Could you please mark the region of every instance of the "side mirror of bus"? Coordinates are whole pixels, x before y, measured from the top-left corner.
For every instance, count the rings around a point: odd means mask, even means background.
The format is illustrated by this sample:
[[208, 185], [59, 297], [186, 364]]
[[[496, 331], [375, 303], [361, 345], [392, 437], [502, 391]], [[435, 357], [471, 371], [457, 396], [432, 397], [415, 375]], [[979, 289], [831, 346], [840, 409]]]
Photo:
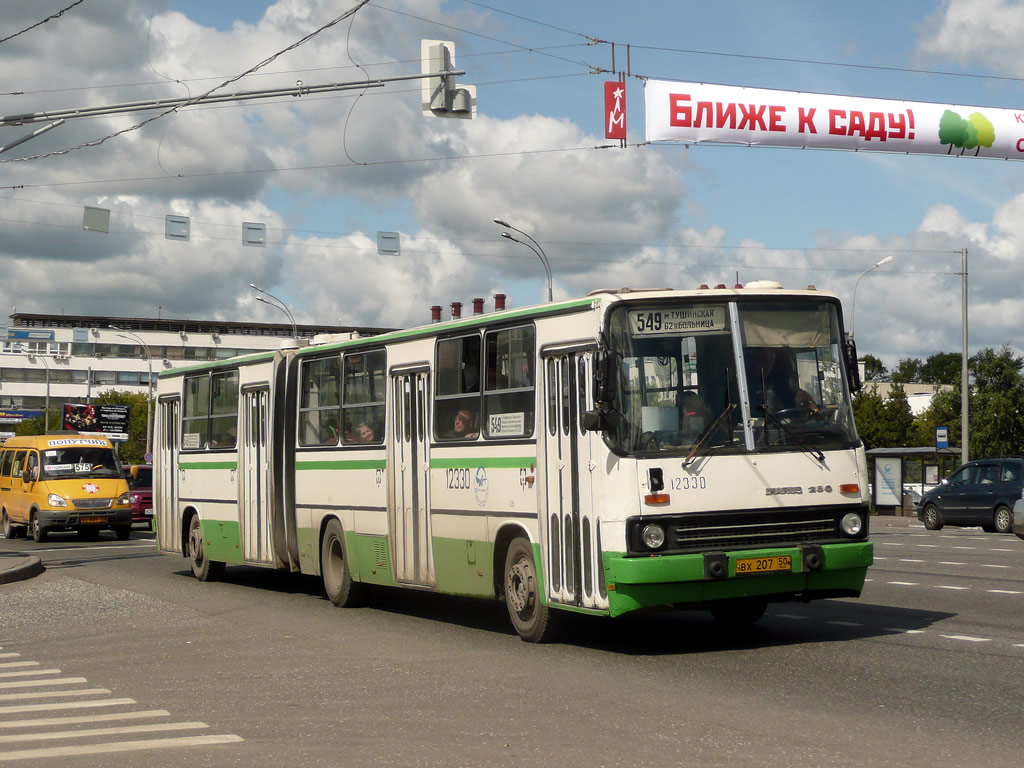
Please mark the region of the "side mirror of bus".
[[582, 425], [585, 431], [603, 431], [608, 428], [608, 421], [606, 412], [598, 409], [585, 411], [582, 415]]
[[853, 395], [861, 390], [861, 384], [858, 359], [855, 342], [852, 338], [848, 337], [845, 341], [843, 345], [849, 389]]

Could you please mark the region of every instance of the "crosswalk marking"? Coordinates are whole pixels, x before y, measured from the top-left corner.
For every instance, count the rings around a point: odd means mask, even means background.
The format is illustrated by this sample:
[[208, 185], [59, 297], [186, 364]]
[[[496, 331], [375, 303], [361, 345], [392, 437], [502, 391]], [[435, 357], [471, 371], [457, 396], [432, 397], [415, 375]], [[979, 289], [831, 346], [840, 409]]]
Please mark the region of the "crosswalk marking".
[[[53, 690], [57, 687], [88, 683], [85, 677], [53, 677], [62, 674], [60, 669], [42, 669], [37, 661], [5, 662], [0, 676], [0, 763], [39, 759], [176, 749], [237, 743], [245, 740], [237, 734], [209, 734], [209, 725], [201, 721], [169, 722], [170, 712], [166, 710], [120, 711], [87, 711], [137, 704], [132, 698], [112, 698], [110, 689], [74, 687]], [[5, 654], [6, 659], [18, 654]]]
[[4, 682], [0, 682], [0, 689], [20, 688], [49, 685], [66, 685], [86, 683], [86, 678], [80, 677], [70, 677], [68, 678], [56, 678], [44, 680], [25, 680]]
[[93, 688], [91, 689], [81, 689], [73, 690], [26, 692], [6, 694], [0, 694], [0, 701], [20, 700], [71, 696], [94, 695], [109, 694], [110, 690], [99, 688]]
[[38, 704], [0, 707], [0, 714], [67, 709], [94, 707], [113, 706], [136, 703], [133, 699], [127, 698], [99, 700], [80, 702], [63, 702], [48, 704]]
[[0, 678], [23, 677], [29, 676], [44, 675], [60, 674], [62, 670], [56, 669], [51, 669], [41, 670], [34, 669], [30, 670], [23, 670], [0, 672]]
[[4, 735], [0, 735], [0, 743], [11, 743], [29, 741], [38, 741], [108, 735], [123, 735], [127, 734], [160, 732], [178, 730], [195, 730], [208, 728], [208, 724], [201, 722], [185, 722], [181, 723], [159, 723], [144, 725], [127, 726], [35, 733]]
[[167, 717], [171, 714], [166, 710], [148, 710], [142, 711], [108, 714], [102, 713], [88, 715], [46, 718], [39, 718], [15, 721], [0, 721], [0, 729], [47, 726], [53, 725], [60, 726], [74, 724], [105, 722], [123, 719], [141, 719], [153, 717]]
[[189, 746], [235, 743], [243, 741], [241, 737], [232, 734], [207, 736], [181, 737], [123, 742], [117, 742], [43, 749], [23, 750], [11, 752], [0, 752], [0, 761], [9, 761], [49, 757], [58, 757], [125, 752], [152, 749], [162, 749]]

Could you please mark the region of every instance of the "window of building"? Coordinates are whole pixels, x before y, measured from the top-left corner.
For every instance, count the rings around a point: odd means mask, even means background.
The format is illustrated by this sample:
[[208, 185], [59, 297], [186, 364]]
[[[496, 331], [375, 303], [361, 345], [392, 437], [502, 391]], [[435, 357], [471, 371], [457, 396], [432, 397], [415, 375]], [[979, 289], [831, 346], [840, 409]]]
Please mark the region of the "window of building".
[[384, 349], [345, 355], [344, 361], [343, 416], [343, 439], [346, 444], [379, 443], [383, 441], [385, 423], [386, 355]]

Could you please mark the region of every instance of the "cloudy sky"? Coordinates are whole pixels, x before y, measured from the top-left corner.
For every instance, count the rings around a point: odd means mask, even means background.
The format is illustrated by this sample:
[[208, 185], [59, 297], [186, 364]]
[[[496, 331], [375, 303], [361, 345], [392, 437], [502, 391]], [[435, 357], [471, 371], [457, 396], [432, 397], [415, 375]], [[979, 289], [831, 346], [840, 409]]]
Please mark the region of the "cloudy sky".
[[[626, 3], [573, 0], [375, 0], [220, 92], [416, 75], [422, 38], [454, 40], [460, 82], [477, 86], [478, 108], [474, 121], [423, 116], [418, 81], [393, 81], [383, 87], [246, 102], [191, 106], [93, 146], [82, 147], [159, 114], [154, 112], [73, 120], [0, 155], [0, 299], [11, 311], [283, 321], [283, 314], [254, 301], [251, 282], [286, 300], [299, 322], [407, 327], [428, 321], [430, 305], [506, 293], [513, 307], [538, 303], [547, 293], [542, 264], [530, 249], [500, 238], [497, 216], [532, 234], [551, 260], [556, 298], [577, 296], [598, 287], [685, 287], [761, 279], [832, 290], [844, 300], [848, 324], [857, 275], [888, 255], [895, 260], [865, 276], [857, 288], [855, 326], [859, 350], [888, 362], [961, 349], [961, 248], [969, 249], [970, 350], [1009, 343], [1023, 352], [1024, 164], [996, 160], [704, 145], [644, 145], [644, 78], [1014, 109], [1022, 105], [1024, 3], [1001, 0], [869, 0], [851, 5], [802, 0], [648, 0]], [[0, 42], [0, 115], [196, 96], [256, 66], [357, 6], [357, 0], [82, 0], [59, 17]], [[603, 147], [603, 84], [613, 66], [627, 72], [628, 148]], [[0, 39], [14, 35], [73, 4], [73, 0], [4, 3]], [[109, 234], [82, 230], [84, 205], [111, 209]], [[191, 217], [189, 243], [164, 238], [166, 214]], [[266, 248], [243, 247], [241, 222], [266, 223]], [[400, 232], [400, 256], [377, 255], [379, 231]], [[0, 127], [0, 147], [40, 126]]]

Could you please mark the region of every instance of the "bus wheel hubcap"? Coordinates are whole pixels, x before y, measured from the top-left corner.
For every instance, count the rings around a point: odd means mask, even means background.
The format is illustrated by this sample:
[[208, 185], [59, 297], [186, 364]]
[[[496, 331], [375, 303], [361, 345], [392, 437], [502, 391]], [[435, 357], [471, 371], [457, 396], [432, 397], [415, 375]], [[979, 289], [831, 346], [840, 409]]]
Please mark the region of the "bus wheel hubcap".
[[532, 602], [532, 576], [527, 565], [521, 559], [511, 567], [509, 575], [509, 599], [514, 610], [521, 614], [529, 608]]

